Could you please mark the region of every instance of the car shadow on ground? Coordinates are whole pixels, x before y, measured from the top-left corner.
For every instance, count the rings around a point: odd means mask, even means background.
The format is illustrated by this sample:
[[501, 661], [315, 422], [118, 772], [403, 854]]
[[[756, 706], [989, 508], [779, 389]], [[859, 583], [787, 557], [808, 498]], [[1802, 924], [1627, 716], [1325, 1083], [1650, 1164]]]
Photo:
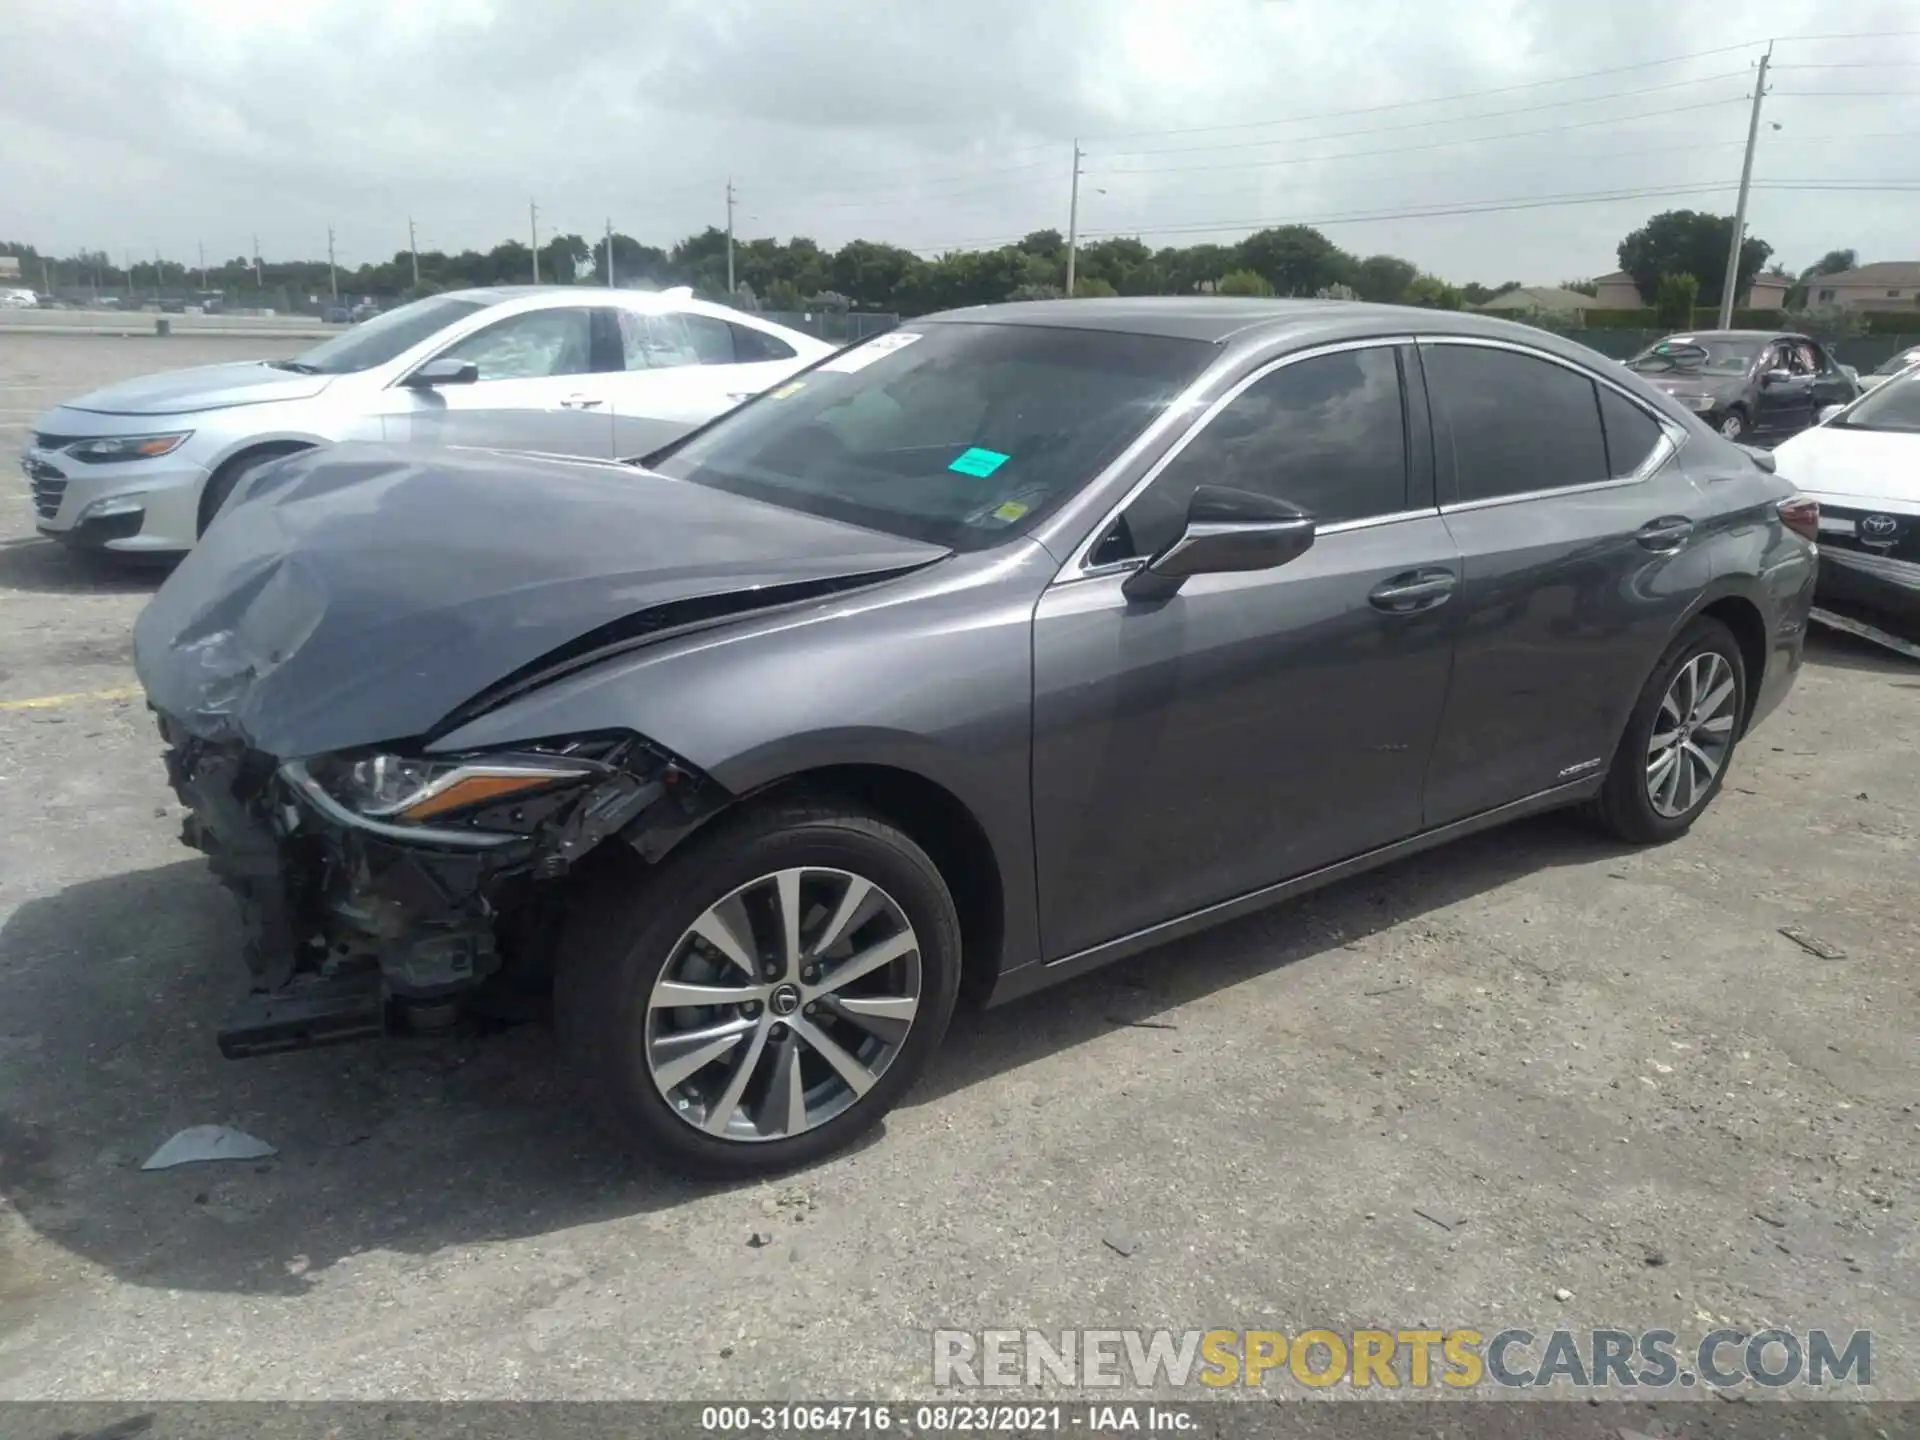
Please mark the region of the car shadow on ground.
[[[370, 1249], [413, 1255], [550, 1232], [675, 1206], [711, 1189], [620, 1154], [583, 1113], [545, 1027], [529, 1025], [494, 1034], [343, 1047], [233, 1063], [218, 1057], [213, 1028], [238, 991], [238, 930], [229, 901], [198, 860], [88, 882], [21, 905], [0, 931], [0, 1195], [42, 1238], [130, 1283], [159, 1288], [298, 1295], [331, 1265]], [[907, 1101], [909, 1107], [951, 1103], [971, 1086], [1128, 1026], [1165, 1026], [1178, 1006], [1446, 906], [1546, 866], [1599, 863], [1618, 850], [1572, 819], [1548, 816], [1484, 834], [1186, 940], [995, 1011], [962, 1011], [930, 1076]], [[138, 1165], [177, 1129], [200, 1123], [229, 1123], [278, 1147], [275, 1159], [142, 1172]], [[1354, 964], [1354, 984], [1378, 983]]]
[[1806, 658], [1810, 665], [1885, 676], [1897, 682], [1904, 681], [1920, 684], [1920, 662], [1865, 638], [1815, 624], [1810, 630]]
[[70, 549], [57, 542], [36, 536], [0, 541], [0, 589], [49, 594], [90, 593], [151, 593], [163, 582], [177, 561], [104, 555]]

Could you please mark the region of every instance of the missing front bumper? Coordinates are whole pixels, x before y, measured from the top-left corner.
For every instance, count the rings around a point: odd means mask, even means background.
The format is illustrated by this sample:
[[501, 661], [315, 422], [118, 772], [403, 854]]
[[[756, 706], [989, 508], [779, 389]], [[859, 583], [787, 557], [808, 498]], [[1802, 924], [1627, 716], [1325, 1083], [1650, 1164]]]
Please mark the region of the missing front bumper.
[[492, 984], [546, 971], [554, 925], [534, 921], [552, 909], [576, 867], [611, 837], [623, 836], [645, 855], [654, 837], [688, 827], [709, 803], [704, 782], [675, 761], [630, 738], [610, 744], [590, 779], [542, 806], [526, 805], [527, 833], [485, 833], [485, 844], [434, 843], [435, 831], [396, 838], [393, 826], [364, 823], [299, 782], [302, 772], [237, 743], [209, 742], [162, 716], [169, 779], [190, 811], [181, 838], [201, 853], [238, 902], [252, 992], [219, 1029], [221, 1050], [235, 1058], [378, 1036], [399, 1011], [414, 1030], [453, 1024], [463, 1001]]

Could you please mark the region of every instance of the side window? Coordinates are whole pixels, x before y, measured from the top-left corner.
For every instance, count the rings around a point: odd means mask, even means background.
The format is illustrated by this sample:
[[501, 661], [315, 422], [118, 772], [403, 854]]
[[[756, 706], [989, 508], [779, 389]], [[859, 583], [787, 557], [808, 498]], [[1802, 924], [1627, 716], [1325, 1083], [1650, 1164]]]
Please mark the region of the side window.
[[1810, 342], [1797, 342], [1794, 347], [1801, 371], [1810, 375], [1818, 375], [1823, 369], [1817, 349]]
[[734, 328], [725, 321], [703, 315], [689, 313], [675, 317], [683, 323], [700, 365], [734, 364], [738, 358], [734, 338]]
[[1782, 370], [1792, 373], [1795, 367], [1791, 347], [1783, 342], [1778, 342], [1770, 347], [1762, 371]]
[[1658, 422], [1644, 410], [1608, 386], [1599, 386], [1600, 408], [1611, 476], [1623, 478], [1634, 473], [1647, 459], [1662, 437], [1663, 431]]
[[622, 308], [618, 312], [618, 326], [624, 370], [631, 371], [701, 364], [702, 360], [685, 323], [686, 317], [676, 314], [648, 314]]
[[1609, 478], [1609, 464], [1594, 381], [1579, 371], [1523, 353], [1481, 346], [1441, 344], [1421, 348], [1439, 452], [1452, 456], [1457, 502], [1469, 502], [1596, 482]]
[[593, 370], [591, 310], [572, 307], [534, 311], [503, 319], [463, 339], [436, 357], [473, 362], [478, 367], [480, 381], [550, 377], [589, 373]]
[[1179, 537], [1194, 488], [1205, 483], [1272, 496], [1303, 508], [1324, 524], [1394, 513], [1407, 507], [1408, 480], [1405, 423], [1398, 364], [1393, 348], [1382, 346], [1318, 356], [1285, 366], [1256, 382], [1210, 420], [1127, 510], [1093, 554], [1094, 564], [1153, 555]]
[[796, 353], [790, 345], [778, 338], [763, 331], [728, 322], [728, 328], [732, 331], [734, 358], [741, 363], [749, 363], [793, 359]]

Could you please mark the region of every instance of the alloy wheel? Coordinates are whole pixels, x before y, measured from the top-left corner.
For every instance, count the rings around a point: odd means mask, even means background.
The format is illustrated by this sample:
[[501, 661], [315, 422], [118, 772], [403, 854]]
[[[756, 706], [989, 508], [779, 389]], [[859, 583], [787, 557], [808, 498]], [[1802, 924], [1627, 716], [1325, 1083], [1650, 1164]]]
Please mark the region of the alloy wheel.
[[1745, 422], [1742, 416], [1737, 413], [1733, 413], [1726, 416], [1721, 422], [1719, 428], [1721, 434], [1726, 438], [1738, 441], [1744, 437], [1746, 430]]
[[918, 939], [901, 906], [877, 884], [845, 870], [805, 866], [766, 874], [731, 892], [702, 913], [678, 940], [649, 995], [644, 1046], [654, 1086], [681, 1120], [714, 1137], [748, 1142], [786, 1139], [824, 1125], [863, 1098], [902, 1051], [920, 1004], [922, 971]]
[[1649, 802], [1659, 815], [1671, 819], [1686, 815], [1699, 804], [1720, 772], [1733, 745], [1739, 699], [1737, 682], [1731, 664], [1718, 651], [1706, 650], [1691, 657], [1674, 676], [1657, 711], [1647, 749], [1646, 783]]

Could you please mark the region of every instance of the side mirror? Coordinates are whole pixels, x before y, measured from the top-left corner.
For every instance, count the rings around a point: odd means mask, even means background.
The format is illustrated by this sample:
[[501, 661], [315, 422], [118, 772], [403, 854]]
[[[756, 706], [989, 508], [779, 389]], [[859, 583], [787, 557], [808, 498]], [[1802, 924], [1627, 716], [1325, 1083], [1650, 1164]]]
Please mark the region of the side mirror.
[[1818, 423], [1825, 424], [1843, 411], [1847, 407], [1842, 404], [1831, 404], [1821, 408], [1818, 417]]
[[1256, 571], [1279, 567], [1303, 555], [1314, 543], [1317, 522], [1308, 513], [1277, 499], [1228, 488], [1202, 485], [1194, 489], [1182, 535], [1125, 580], [1121, 591], [1131, 601], [1163, 600], [1177, 593], [1187, 578], [1196, 574]]
[[444, 385], [463, 385], [476, 383], [479, 378], [478, 366], [474, 362], [448, 358], [442, 358], [429, 361], [410, 374], [402, 383], [409, 388], [431, 389]]
[[1761, 384], [1765, 387], [1771, 387], [1784, 383], [1792, 378], [1791, 372], [1784, 369], [1772, 369], [1763, 374]]

